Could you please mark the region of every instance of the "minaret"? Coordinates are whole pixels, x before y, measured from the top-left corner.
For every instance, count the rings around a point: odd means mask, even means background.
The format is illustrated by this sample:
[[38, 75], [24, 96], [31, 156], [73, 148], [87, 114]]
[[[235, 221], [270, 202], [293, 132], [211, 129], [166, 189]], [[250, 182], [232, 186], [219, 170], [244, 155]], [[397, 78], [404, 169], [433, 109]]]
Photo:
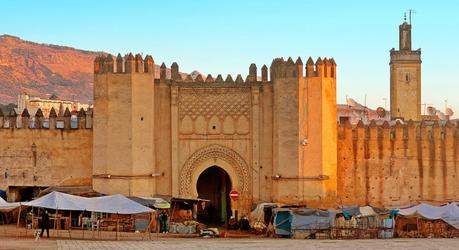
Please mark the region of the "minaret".
[[412, 120], [417, 121], [421, 120], [421, 50], [419, 49], [413, 51], [411, 48], [411, 24], [408, 24], [406, 21], [399, 26], [399, 50], [392, 49], [390, 52], [390, 103], [391, 119], [395, 119], [400, 118], [406, 120]]

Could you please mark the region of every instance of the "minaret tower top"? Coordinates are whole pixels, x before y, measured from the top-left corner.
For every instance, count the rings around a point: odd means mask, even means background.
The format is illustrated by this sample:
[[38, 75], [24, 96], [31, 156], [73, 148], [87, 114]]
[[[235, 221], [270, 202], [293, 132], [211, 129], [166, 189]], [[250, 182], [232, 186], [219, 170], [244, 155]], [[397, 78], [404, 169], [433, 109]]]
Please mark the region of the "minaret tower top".
[[408, 24], [406, 21], [400, 25], [399, 28], [399, 50], [405, 50], [410, 51], [411, 49], [411, 24]]

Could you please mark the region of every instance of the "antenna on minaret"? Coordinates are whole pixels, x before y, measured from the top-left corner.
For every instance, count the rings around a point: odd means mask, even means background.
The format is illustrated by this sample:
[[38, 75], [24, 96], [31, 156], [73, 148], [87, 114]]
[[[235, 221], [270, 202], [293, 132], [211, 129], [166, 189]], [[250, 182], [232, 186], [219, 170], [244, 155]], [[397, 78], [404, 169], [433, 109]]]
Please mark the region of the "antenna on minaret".
[[[412, 22], [412, 15], [417, 13], [416, 12], [414, 9], [410, 9], [408, 10], [409, 16], [409, 23], [411, 26]], [[406, 20], [406, 11], [405, 13], [405, 22]]]

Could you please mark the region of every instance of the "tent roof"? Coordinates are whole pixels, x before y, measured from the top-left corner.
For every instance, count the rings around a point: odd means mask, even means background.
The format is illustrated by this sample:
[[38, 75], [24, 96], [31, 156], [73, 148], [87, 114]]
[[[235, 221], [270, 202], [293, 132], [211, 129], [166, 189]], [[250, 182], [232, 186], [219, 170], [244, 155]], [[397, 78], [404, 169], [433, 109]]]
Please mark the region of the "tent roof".
[[350, 207], [341, 208], [339, 211], [339, 213], [346, 213], [351, 216], [362, 217], [375, 216], [379, 214], [383, 214], [388, 212], [375, 207], [369, 206], [352, 206]]
[[153, 210], [127, 198], [121, 194], [99, 197], [87, 198], [54, 191], [35, 200], [21, 204], [27, 206], [38, 207], [51, 209], [87, 211], [107, 213], [128, 214], [148, 213], [153, 211]]
[[163, 199], [164, 198], [150, 197], [129, 197], [129, 199], [148, 207], [154, 207], [158, 209], [165, 209], [170, 208], [170, 203]]
[[8, 212], [20, 206], [20, 204], [19, 202], [9, 203], [5, 201], [1, 196], [0, 199], [0, 212]]
[[450, 203], [443, 206], [435, 206], [427, 204], [420, 204], [412, 207], [400, 209], [398, 210], [398, 214], [405, 216], [410, 216], [419, 215], [427, 219], [433, 220], [440, 219], [446, 222], [455, 228], [459, 229], [459, 208], [457, 203]]

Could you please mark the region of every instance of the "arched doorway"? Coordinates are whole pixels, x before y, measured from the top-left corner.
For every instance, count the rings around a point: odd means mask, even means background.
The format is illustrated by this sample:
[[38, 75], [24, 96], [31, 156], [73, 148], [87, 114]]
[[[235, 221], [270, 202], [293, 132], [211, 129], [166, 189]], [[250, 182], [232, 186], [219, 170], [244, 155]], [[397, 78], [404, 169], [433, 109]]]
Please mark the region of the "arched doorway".
[[199, 213], [198, 214], [199, 220], [207, 224], [220, 225], [225, 224], [228, 220], [231, 213], [231, 203], [229, 193], [232, 187], [230, 177], [226, 171], [220, 167], [216, 166], [211, 166], [201, 173], [198, 179], [196, 187], [199, 198], [210, 200], [210, 201], [206, 208]]

